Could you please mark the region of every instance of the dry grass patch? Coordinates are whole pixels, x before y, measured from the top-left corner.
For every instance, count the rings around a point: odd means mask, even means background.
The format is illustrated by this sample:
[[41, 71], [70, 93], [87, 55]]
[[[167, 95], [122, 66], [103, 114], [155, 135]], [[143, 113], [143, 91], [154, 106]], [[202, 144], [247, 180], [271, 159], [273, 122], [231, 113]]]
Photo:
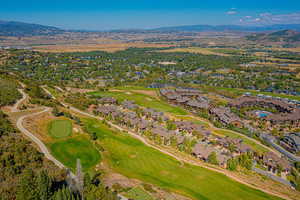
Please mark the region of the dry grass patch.
[[271, 50], [280, 51], [286, 51], [300, 53], [300, 47], [296, 47], [298, 48], [271, 48]]
[[216, 52], [209, 50], [211, 49], [204, 48], [194, 47], [191, 47], [187, 48], [179, 48], [163, 50], [159, 51], [161, 52], [182, 52], [193, 53], [197, 53], [205, 55], [209, 55], [226, 56], [230, 56], [232, 55]]
[[157, 48], [170, 47], [173, 45], [163, 44], [158, 44], [138, 43], [114, 43], [110, 44], [82, 44], [72, 45], [68, 44], [64, 45], [46, 45], [33, 47], [34, 50], [42, 52], [58, 52], [56, 53], [65, 52], [81, 52], [100, 51], [113, 52], [125, 50], [131, 47], [142, 48]]

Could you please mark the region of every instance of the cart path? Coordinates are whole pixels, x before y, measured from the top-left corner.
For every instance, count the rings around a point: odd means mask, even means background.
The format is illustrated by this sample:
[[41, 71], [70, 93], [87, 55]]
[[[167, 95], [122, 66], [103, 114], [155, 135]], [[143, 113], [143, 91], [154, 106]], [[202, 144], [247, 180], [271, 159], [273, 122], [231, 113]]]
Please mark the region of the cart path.
[[23, 90], [24, 89], [18, 89], [18, 91], [22, 94], [22, 98], [17, 101], [13, 106], [11, 109], [11, 112], [17, 112], [20, 110], [18, 109], [21, 103], [26, 100], [28, 96]]

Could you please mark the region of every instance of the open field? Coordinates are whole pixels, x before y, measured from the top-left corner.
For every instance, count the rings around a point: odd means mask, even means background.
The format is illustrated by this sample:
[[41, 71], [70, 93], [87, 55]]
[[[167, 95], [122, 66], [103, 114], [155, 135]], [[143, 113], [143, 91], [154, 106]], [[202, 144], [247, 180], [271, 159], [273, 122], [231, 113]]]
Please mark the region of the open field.
[[84, 170], [87, 170], [99, 163], [101, 157], [99, 153], [93, 145], [89, 140], [82, 136], [77, 136], [77, 137], [60, 140], [52, 143], [48, 145], [50, 148], [52, 154], [60, 161], [66, 166], [72, 168], [70, 169], [75, 169], [76, 167], [76, 160], [79, 158], [81, 162], [82, 166]]
[[49, 135], [55, 138], [63, 138], [68, 136], [72, 134], [72, 122], [68, 120], [54, 120], [49, 123], [48, 130]]
[[159, 111], [166, 112], [179, 115], [186, 115], [187, 113], [185, 110], [178, 107], [172, 106], [167, 103], [145, 94], [137, 93], [132, 90], [126, 90], [122, 91], [117, 91], [97, 92], [91, 92], [87, 94], [98, 97], [111, 96], [121, 101], [128, 99], [126, 100], [131, 100], [135, 102], [137, 104], [144, 107], [149, 107], [155, 109]]
[[197, 53], [205, 55], [212, 55], [225, 56], [229, 56], [231, 55], [215, 51], [212, 50], [207, 48], [193, 47], [190, 47], [186, 48], [176, 48], [172, 49], [162, 50], [159, 52], [182, 52], [193, 53]]
[[221, 174], [200, 167], [187, 164], [182, 165], [180, 162], [156, 150], [145, 145], [138, 140], [133, 138], [126, 134], [120, 133], [115, 133], [108, 129], [106, 126], [95, 120], [84, 120], [85, 125], [88, 132], [96, 132], [100, 142], [105, 150], [104, 156], [104, 160], [108, 162], [109, 166], [114, 170], [130, 178], [138, 179], [155, 185], [168, 190], [196, 199], [220, 199], [224, 200], [228, 199], [232, 200], [237, 199], [251, 200], [274, 199], [279, 199], [279, 198], [268, 195], [262, 192], [248, 187], [232, 180]]
[[140, 43], [119, 43], [99, 44], [79, 44], [73, 45], [69, 44], [63, 45], [47, 45], [37, 46], [33, 47], [34, 50], [42, 52], [53, 52], [57, 53], [70, 52], [80, 52], [99, 51], [114, 52], [118, 51], [125, 50], [132, 47], [141, 48], [158, 48], [169, 47], [173, 45], [163, 44], [152, 44], [144, 43], [138, 42]]
[[135, 187], [130, 190], [125, 194], [123, 195], [126, 197], [130, 199], [139, 200], [153, 200], [153, 198], [145, 191], [143, 189], [139, 187]]

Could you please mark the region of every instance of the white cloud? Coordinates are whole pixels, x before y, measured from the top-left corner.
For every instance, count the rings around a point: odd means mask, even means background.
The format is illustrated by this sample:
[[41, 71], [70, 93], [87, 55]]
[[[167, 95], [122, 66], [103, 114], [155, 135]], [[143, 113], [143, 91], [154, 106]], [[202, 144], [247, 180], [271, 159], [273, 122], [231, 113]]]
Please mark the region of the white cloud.
[[240, 25], [241, 24], [248, 25], [263, 25], [282, 24], [299, 24], [300, 22], [300, 12], [294, 12], [296, 13], [278, 14], [266, 13], [262, 13], [255, 17], [247, 16], [240, 18], [243, 20], [239, 20]]
[[231, 10], [226, 13], [229, 15], [233, 15], [237, 14], [237, 11]]

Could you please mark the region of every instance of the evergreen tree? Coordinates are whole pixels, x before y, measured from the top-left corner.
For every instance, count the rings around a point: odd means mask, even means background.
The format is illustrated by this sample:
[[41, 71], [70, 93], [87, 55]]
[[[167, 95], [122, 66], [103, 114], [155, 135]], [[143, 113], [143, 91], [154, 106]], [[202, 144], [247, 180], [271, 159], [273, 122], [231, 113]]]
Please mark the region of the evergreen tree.
[[33, 200], [38, 199], [38, 196], [36, 194], [36, 184], [35, 184], [33, 171], [30, 169], [29, 169], [25, 171], [24, 172], [19, 182], [16, 196], [16, 200]]
[[36, 181], [37, 189], [37, 194], [40, 199], [50, 199], [50, 198], [52, 194], [51, 189], [52, 185], [52, 181], [51, 179], [45, 171], [41, 171], [38, 176]]

